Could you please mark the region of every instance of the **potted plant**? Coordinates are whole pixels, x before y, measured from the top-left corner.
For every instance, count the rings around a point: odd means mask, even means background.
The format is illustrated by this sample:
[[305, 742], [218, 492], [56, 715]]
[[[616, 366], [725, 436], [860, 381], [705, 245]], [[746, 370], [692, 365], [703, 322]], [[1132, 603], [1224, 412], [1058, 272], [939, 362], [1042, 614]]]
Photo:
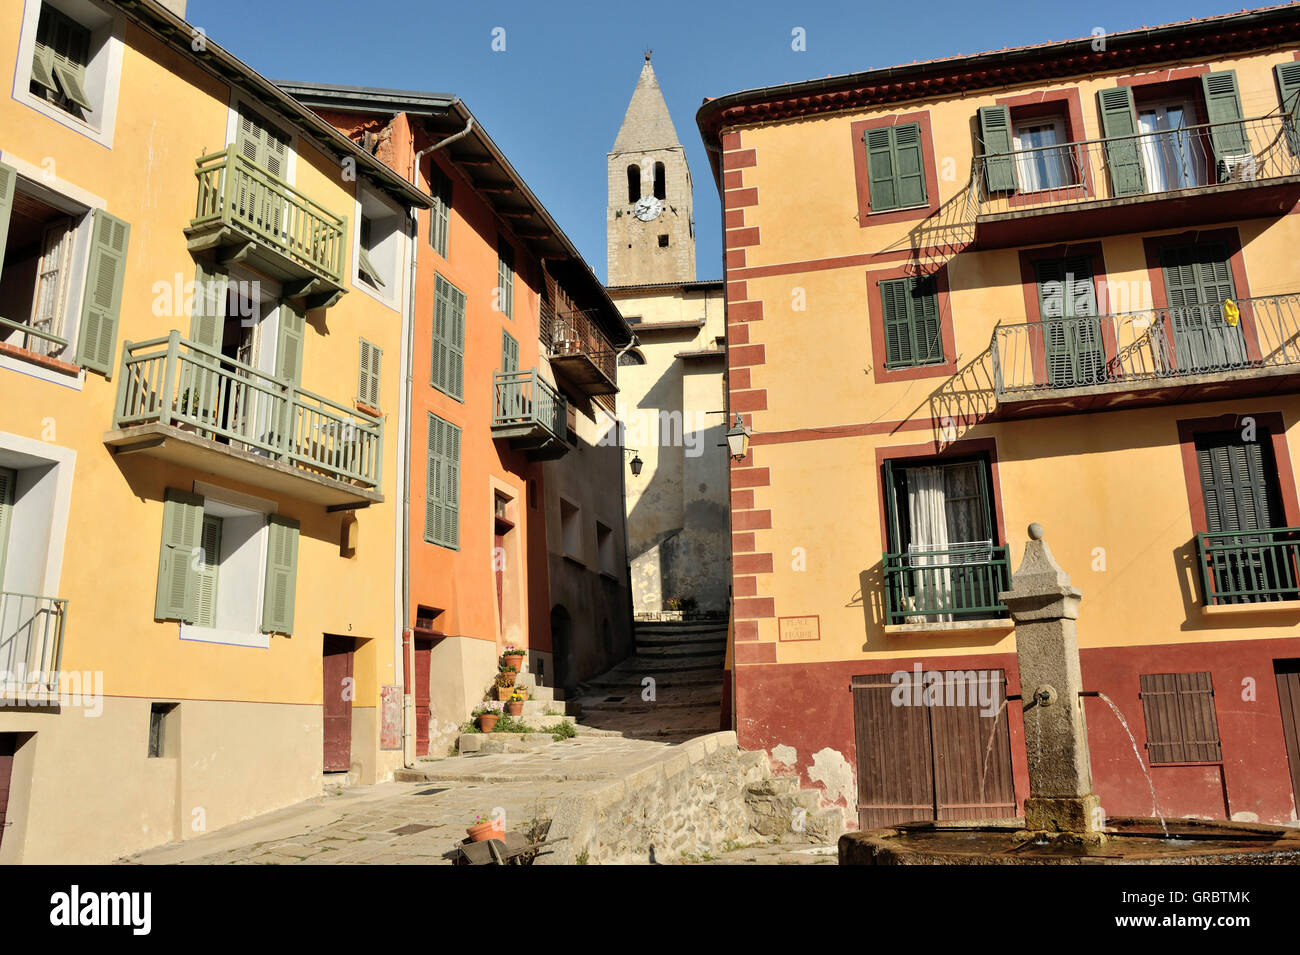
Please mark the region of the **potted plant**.
[[516, 675], [513, 671], [507, 671], [503, 669], [497, 675], [494, 682], [496, 696], [499, 701], [504, 701], [508, 700], [512, 693]]
[[522, 715], [526, 697], [516, 689], [510, 696], [508, 701], [505, 705], [505, 710], [506, 714], [512, 717], [517, 717]]
[[694, 597], [673, 596], [664, 602], [665, 610], [662, 616], [667, 620], [683, 620], [687, 614], [693, 613], [696, 608], [696, 601]]
[[491, 733], [500, 719], [503, 705], [500, 701], [489, 701], [475, 708], [472, 715], [476, 718], [478, 727], [481, 733]]
[[480, 814], [476, 816], [473, 824], [466, 830], [471, 842], [476, 842], [486, 841], [494, 838], [504, 840], [504, 826], [502, 820]]
[[525, 654], [524, 650], [518, 648], [511, 645], [507, 645], [504, 650], [502, 656], [502, 664], [506, 666], [512, 666], [517, 672], [522, 670]]
[[521, 697], [525, 701], [529, 700], [530, 694], [529, 687], [521, 683], [516, 682], [514, 689], [514, 693]]

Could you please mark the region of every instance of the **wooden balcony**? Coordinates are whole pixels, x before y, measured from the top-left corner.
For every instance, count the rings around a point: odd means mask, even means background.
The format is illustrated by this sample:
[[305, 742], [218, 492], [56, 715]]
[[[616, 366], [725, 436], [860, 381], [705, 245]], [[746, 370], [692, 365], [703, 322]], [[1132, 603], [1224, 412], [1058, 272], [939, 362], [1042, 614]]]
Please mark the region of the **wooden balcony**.
[[972, 200], [976, 203], [974, 248], [998, 248], [1198, 224], [1284, 215], [1300, 200], [1300, 140], [1294, 118], [1286, 113], [1226, 123], [1206, 124], [1173, 130], [1068, 143], [979, 156], [974, 160]]
[[247, 159], [232, 144], [226, 150], [200, 157], [195, 163], [198, 186], [195, 216], [185, 230], [191, 251], [215, 250], [218, 260], [226, 264], [241, 262], [284, 284], [286, 298], [306, 298], [308, 309], [330, 305], [344, 292], [344, 267], [347, 244], [346, 217], [335, 215], [288, 183]]
[[349, 507], [380, 501], [383, 421], [358, 412], [180, 337], [176, 330], [168, 337], [137, 343], [125, 342], [112, 427], [103, 440], [118, 454], [142, 453], [326, 506]]
[[576, 392], [589, 396], [617, 393], [616, 350], [593, 320], [593, 313], [581, 311], [557, 313], [549, 303], [543, 301], [541, 309], [539, 336], [555, 374]]
[[549, 460], [561, 457], [568, 452], [567, 433], [567, 401], [533, 369], [522, 371], [498, 373], [494, 376], [494, 412], [492, 426], [493, 438], [508, 440], [512, 450], [523, 451], [533, 460]]
[[1230, 323], [1230, 311], [1220, 304], [1158, 309], [1102, 316], [1053, 319], [1014, 325], [1000, 325], [994, 330], [991, 353], [997, 416], [1022, 417], [1272, 393], [1300, 387], [1300, 295], [1290, 294], [1238, 300], [1236, 324]]
[[886, 626], [932, 627], [937, 623], [958, 623], [1009, 617], [1007, 609], [999, 600], [999, 594], [1009, 589], [1010, 567], [1007, 546], [994, 546], [989, 542], [955, 544], [935, 549], [916, 548], [883, 555], [886, 619]]

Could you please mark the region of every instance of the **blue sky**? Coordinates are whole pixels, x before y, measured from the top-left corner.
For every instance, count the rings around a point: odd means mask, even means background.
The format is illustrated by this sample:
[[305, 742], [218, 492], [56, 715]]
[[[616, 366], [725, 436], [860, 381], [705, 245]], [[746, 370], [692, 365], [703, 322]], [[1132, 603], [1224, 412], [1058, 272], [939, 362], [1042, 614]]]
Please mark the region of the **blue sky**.
[[[603, 280], [605, 272], [606, 161], [648, 48], [694, 176], [699, 278], [721, 277], [718, 198], [693, 116], [704, 98], [744, 89], [960, 54], [1089, 35], [1097, 26], [1111, 32], [1238, 10], [1242, 2], [1190, 0], [1103, 0], [1066, 6], [1034, 0], [986, 3], [933, 0], [929, 2], [777, 3], [760, 0], [746, 4], [674, 0], [643, 2], [433, 2], [413, 0], [283, 2], [279, 0], [190, 0], [187, 18], [267, 77], [444, 92], [461, 96]], [[492, 51], [493, 29], [505, 28], [505, 52]], [[806, 51], [791, 49], [794, 28], [805, 30]]]

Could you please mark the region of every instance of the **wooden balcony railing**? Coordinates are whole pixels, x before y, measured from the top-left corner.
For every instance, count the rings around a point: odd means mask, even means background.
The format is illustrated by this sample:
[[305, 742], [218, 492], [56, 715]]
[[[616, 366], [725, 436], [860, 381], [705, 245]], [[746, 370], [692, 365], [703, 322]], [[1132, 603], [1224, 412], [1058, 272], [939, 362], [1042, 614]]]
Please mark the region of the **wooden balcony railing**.
[[493, 427], [518, 432], [529, 430], [539, 430], [560, 441], [567, 438], [567, 404], [565, 398], [532, 369], [494, 374], [494, 404]]
[[887, 621], [889, 625], [933, 623], [1008, 616], [1007, 608], [998, 600], [998, 594], [1009, 589], [1010, 567], [1007, 546], [995, 546], [987, 542], [953, 544], [937, 549], [913, 549], [906, 552], [883, 554], [883, 566]]
[[1156, 309], [1103, 316], [1053, 319], [1014, 325], [999, 325], [994, 332], [991, 351], [995, 390], [998, 397], [1019, 392], [1088, 387], [1131, 381], [1184, 378], [1196, 375], [1283, 366], [1300, 366], [1300, 294], [1289, 294], [1236, 300], [1237, 317], [1224, 303]]
[[1157, 195], [1231, 183], [1260, 182], [1300, 174], [1300, 143], [1294, 116], [1278, 113], [1226, 123], [1195, 125], [1172, 130], [1059, 144], [979, 156], [974, 159], [973, 177], [978, 217], [1116, 198]]
[[61, 598], [0, 591], [0, 694], [15, 691], [20, 694], [34, 690], [57, 691], [67, 613], [68, 601]]
[[1300, 600], [1300, 528], [1286, 527], [1247, 532], [1197, 533], [1196, 546], [1205, 606]]
[[189, 226], [195, 230], [218, 222], [233, 227], [278, 253], [291, 262], [338, 285], [342, 284], [346, 243], [346, 219], [331, 212], [286, 182], [249, 160], [232, 145], [222, 151], [200, 157], [196, 162], [198, 185], [196, 212]]
[[215, 441], [230, 444], [319, 475], [377, 490], [381, 483], [383, 420], [365, 415], [183, 338], [174, 329], [167, 338], [124, 343], [121, 375], [115, 408], [114, 427], [120, 429], [146, 424], [175, 426]]
[[548, 302], [543, 301], [541, 307], [539, 337], [547, 352], [549, 358], [585, 355], [611, 383], [616, 381], [617, 375], [616, 365], [617, 351], [593, 319], [594, 310], [559, 312]]

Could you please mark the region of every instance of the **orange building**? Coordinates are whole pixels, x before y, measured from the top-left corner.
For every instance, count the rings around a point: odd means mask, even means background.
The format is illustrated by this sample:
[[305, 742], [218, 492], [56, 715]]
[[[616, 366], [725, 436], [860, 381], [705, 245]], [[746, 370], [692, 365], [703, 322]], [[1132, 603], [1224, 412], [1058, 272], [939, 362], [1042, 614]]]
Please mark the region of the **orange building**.
[[614, 404], [617, 351], [632, 343], [628, 327], [585, 261], [461, 100], [439, 94], [290, 83], [282, 87], [431, 197], [433, 209], [420, 217], [414, 262], [383, 259], [384, 236], [401, 228], [383, 205], [361, 203], [357, 211], [379, 251], [369, 256], [381, 297], [394, 269], [414, 270], [414, 333], [402, 358], [403, 386], [410, 405], [401, 457], [410, 464], [406, 500], [410, 532], [406, 559], [407, 673], [414, 755], [442, 754], [495, 675], [502, 650], [509, 645], [527, 649], [526, 669], [542, 684], [566, 689], [611, 666], [631, 649], [631, 614], [622, 501], [624, 462]]
[[[698, 113], [725, 215], [730, 408], [752, 431], [748, 453], [731, 467], [735, 723], [742, 746], [764, 749], [864, 827], [911, 819], [1010, 816], [1022, 807], [1035, 741], [1024, 732], [1012, 624], [1000, 599], [1034, 520], [1083, 594], [1079, 636], [1095, 788], [1108, 815], [1184, 815], [1278, 822], [1296, 820], [1300, 791], [1300, 514], [1294, 476], [1300, 444], [1300, 267], [1300, 142], [1295, 113], [1300, 81], [1300, 7], [1290, 5], [1161, 27], [819, 79], [709, 99]], [[978, 693], [980, 706], [951, 706], [918, 691], [933, 684]]]

